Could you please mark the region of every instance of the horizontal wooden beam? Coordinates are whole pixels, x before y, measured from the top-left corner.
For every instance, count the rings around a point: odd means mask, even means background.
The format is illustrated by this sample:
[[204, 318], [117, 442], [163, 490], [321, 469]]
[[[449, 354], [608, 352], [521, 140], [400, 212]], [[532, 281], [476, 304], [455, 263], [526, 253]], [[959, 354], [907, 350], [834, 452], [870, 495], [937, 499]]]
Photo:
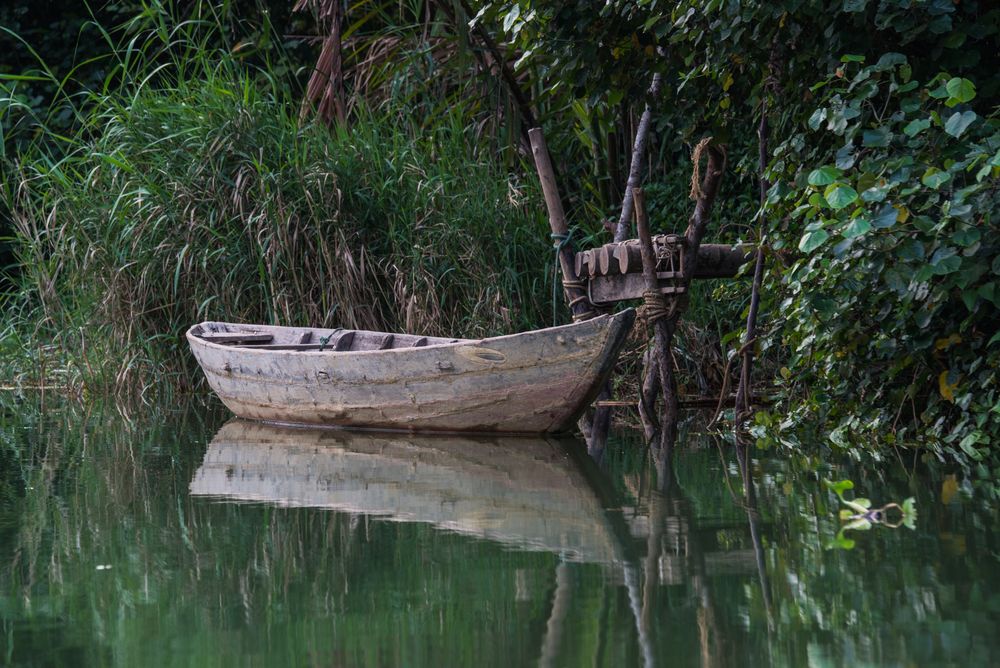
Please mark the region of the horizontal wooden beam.
[[[636, 273], [641, 275], [642, 269], [641, 254], [637, 240], [628, 240], [619, 244], [609, 244], [576, 253], [576, 263], [577, 275], [583, 278]], [[734, 277], [742, 265], [749, 261], [755, 249], [753, 245], [701, 244], [698, 253], [698, 262], [694, 278], [725, 278]], [[675, 240], [679, 238], [671, 235], [660, 235], [654, 238], [654, 250], [658, 255], [666, 252], [674, 245], [668, 240]]]
[[[699, 249], [698, 260], [693, 279], [706, 279], [731, 278], [736, 276], [740, 268], [752, 260], [755, 247], [750, 245], [733, 246], [720, 244], [702, 244]], [[591, 300], [596, 303], [611, 303], [619, 301], [642, 298], [645, 286], [641, 272], [635, 273], [631, 272], [625, 273], [598, 274], [589, 276], [589, 292]], [[663, 277], [659, 282], [663, 293], [668, 294], [675, 289], [675, 281]], [[625, 252], [632, 253], [630, 249], [624, 252], [619, 249], [619, 256]], [[630, 260], [628, 268], [633, 266]]]

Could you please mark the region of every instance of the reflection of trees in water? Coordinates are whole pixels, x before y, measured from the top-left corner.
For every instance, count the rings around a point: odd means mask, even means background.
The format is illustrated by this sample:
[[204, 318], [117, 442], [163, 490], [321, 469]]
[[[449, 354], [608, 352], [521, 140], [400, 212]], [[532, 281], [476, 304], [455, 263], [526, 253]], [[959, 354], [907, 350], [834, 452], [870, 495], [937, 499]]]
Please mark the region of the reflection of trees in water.
[[[985, 507], [966, 512], [921, 498], [920, 557], [913, 555], [915, 540], [897, 532], [866, 535], [852, 553], [822, 551], [822, 544], [837, 528], [836, 506], [808, 468], [784, 459], [753, 459], [736, 450], [695, 449], [652, 461], [638, 448], [614, 435], [598, 466], [584, 456], [582, 445], [566, 452], [604, 511], [600, 527], [619, 543], [618, 564], [573, 563], [548, 550], [533, 551], [448, 533], [421, 524], [388, 522], [350, 513], [193, 500], [186, 494], [210, 430], [196, 411], [158, 426], [78, 415], [18, 429], [33, 436], [4, 449], [4, 518], [0, 548], [0, 590], [5, 618], [16, 619], [16, 652], [71, 647], [83, 663], [148, 662], [149, 656], [173, 656], [179, 643], [192, 657], [225, 654], [274, 660], [308, 656], [333, 664], [438, 663], [447, 655], [459, 662], [516, 664], [550, 660], [555, 665], [640, 665], [648, 653], [654, 662], [721, 666], [754, 663], [802, 665], [815, 655], [835, 663], [941, 661], [944, 642], [961, 648], [971, 664], [988, 662], [997, 612], [994, 565], [996, 510]], [[891, 473], [872, 480], [847, 472], [867, 488], [895, 486]]]

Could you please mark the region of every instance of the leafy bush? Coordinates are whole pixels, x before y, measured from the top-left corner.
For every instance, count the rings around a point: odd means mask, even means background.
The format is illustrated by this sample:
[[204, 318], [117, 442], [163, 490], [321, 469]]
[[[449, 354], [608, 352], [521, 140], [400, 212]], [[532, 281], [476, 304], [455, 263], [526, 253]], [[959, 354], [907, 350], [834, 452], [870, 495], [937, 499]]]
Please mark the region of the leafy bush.
[[802, 398], [784, 424], [814, 420], [818, 415], [832, 422], [831, 440], [842, 447], [873, 436], [880, 441], [940, 439], [956, 457], [971, 465], [983, 459], [993, 436], [1000, 434], [997, 383], [1000, 349], [1000, 253], [996, 212], [1000, 197], [1000, 117], [977, 108], [976, 86], [971, 80], [942, 73], [925, 82], [916, 81], [906, 56], [889, 52], [870, 65], [862, 56], [845, 56], [843, 65], [813, 87], [817, 95], [807, 124], [777, 147], [771, 173], [776, 181], [768, 199], [776, 245], [796, 243], [803, 256], [785, 271], [779, 309], [785, 319], [784, 342], [789, 348], [785, 386], [790, 396]]

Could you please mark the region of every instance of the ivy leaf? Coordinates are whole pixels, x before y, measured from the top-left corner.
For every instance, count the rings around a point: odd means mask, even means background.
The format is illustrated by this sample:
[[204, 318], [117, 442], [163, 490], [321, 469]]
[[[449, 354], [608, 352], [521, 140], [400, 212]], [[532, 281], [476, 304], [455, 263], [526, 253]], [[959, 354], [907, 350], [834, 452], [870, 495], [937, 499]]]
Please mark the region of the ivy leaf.
[[930, 119], [915, 119], [909, 123], [903, 128], [903, 132], [909, 137], [914, 137], [929, 127], [931, 123]]
[[853, 220], [842, 232], [843, 238], [850, 239], [863, 235], [872, 229], [872, 226], [870, 222], [864, 218], [859, 217]]
[[892, 137], [892, 133], [885, 129], [880, 128], [875, 130], [865, 130], [863, 133], [863, 145], [869, 147], [887, 147]]
[[964, 78], [958, 78], [956, 77], [949, 80], [945, 85], [946, 90], [950, 97], [946, 101], [946, 105], [951, 107], [957, 104], [968, 102], [975, 98], [976, 94], [975, 86], [972, 81]]
[[878, 211], [872, 222], [874, 227], [878, 229], [883, 229], [891, 227], [896, 223], [898, 212], [895, 207], [890, 204], [886, 204]]
[[921, 178], [921, 182], [926, 186], [930, 188], [937, 189], [952, 178], [949, 172], [939, 170], [931, 166], [924, 174]]
[[842, 170], [831, 166], [825, 166], [811, 172], [808, 177], [808, 184], [814, 186], [823, 186], [831, 184], [843, 174]]
[[858, 193], [850, 186], [838, 183], [833, 183], [828, 186], [824, 192], [824, 197], [829, 205], [836, 210], [841, 209], [855, 202], [858, 198]]
[[808, 121], [809, 127], [813, 130], [817, 130], [826, 118], [827, 114], [827, 110], [824, 106], [815, 110], [810, 117]]
[[944, 129], [948, 134], [957, 138], [961, 136], [971, 124], [976, 120], [977, 116], [972, 110], [962, 112], [957, 112], [950, 116], [945, 123]]
[[915, 239], [908, 239], [900, 245], [896, 252], [897, 256], [904, 260], [918, 261], [923, 260], [925, 253], [924, 247], [922, 243]]
[[829, 238], [829, 234], [822, 229], [807, 232], [801, 239], [799, 245], [800, 250], [807, 253], [812, 251], [820, 246]]
[[936, 275], [945, 275], [953, 273], [959, 269], [961, 265], [961, 258], [957, 256], [953, 256], [940, 261], [934, 265], [933, 273]]
[[975, 431], [965, 436], [959, 444], [959, 447], [974, 460], [978, 461], [982, 459], [982, 455], [977, 448], [973, 447], [978, 443], [981, 432]]

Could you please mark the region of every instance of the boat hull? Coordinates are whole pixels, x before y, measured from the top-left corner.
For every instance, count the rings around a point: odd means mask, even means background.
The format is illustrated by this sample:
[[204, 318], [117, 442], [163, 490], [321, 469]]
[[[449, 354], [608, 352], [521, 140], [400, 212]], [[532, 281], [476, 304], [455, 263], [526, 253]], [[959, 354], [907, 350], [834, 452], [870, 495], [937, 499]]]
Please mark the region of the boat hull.
[[[187, 339], [213, 390], [236, 415], [245, 418], [280, 423], [420, 431], [534, 433], [569, 431], [610, 372], [635, 318], [632, 309], [570, 325], [500, 337], [379, 350], [266, 350], [221, 344], [205, 340], [196, 334], [209, 324], [218, 331], [219, 323], [204, 323], [189, 330]], [[259, 326], [252, 331], [279, 335], [292, 329]]]

